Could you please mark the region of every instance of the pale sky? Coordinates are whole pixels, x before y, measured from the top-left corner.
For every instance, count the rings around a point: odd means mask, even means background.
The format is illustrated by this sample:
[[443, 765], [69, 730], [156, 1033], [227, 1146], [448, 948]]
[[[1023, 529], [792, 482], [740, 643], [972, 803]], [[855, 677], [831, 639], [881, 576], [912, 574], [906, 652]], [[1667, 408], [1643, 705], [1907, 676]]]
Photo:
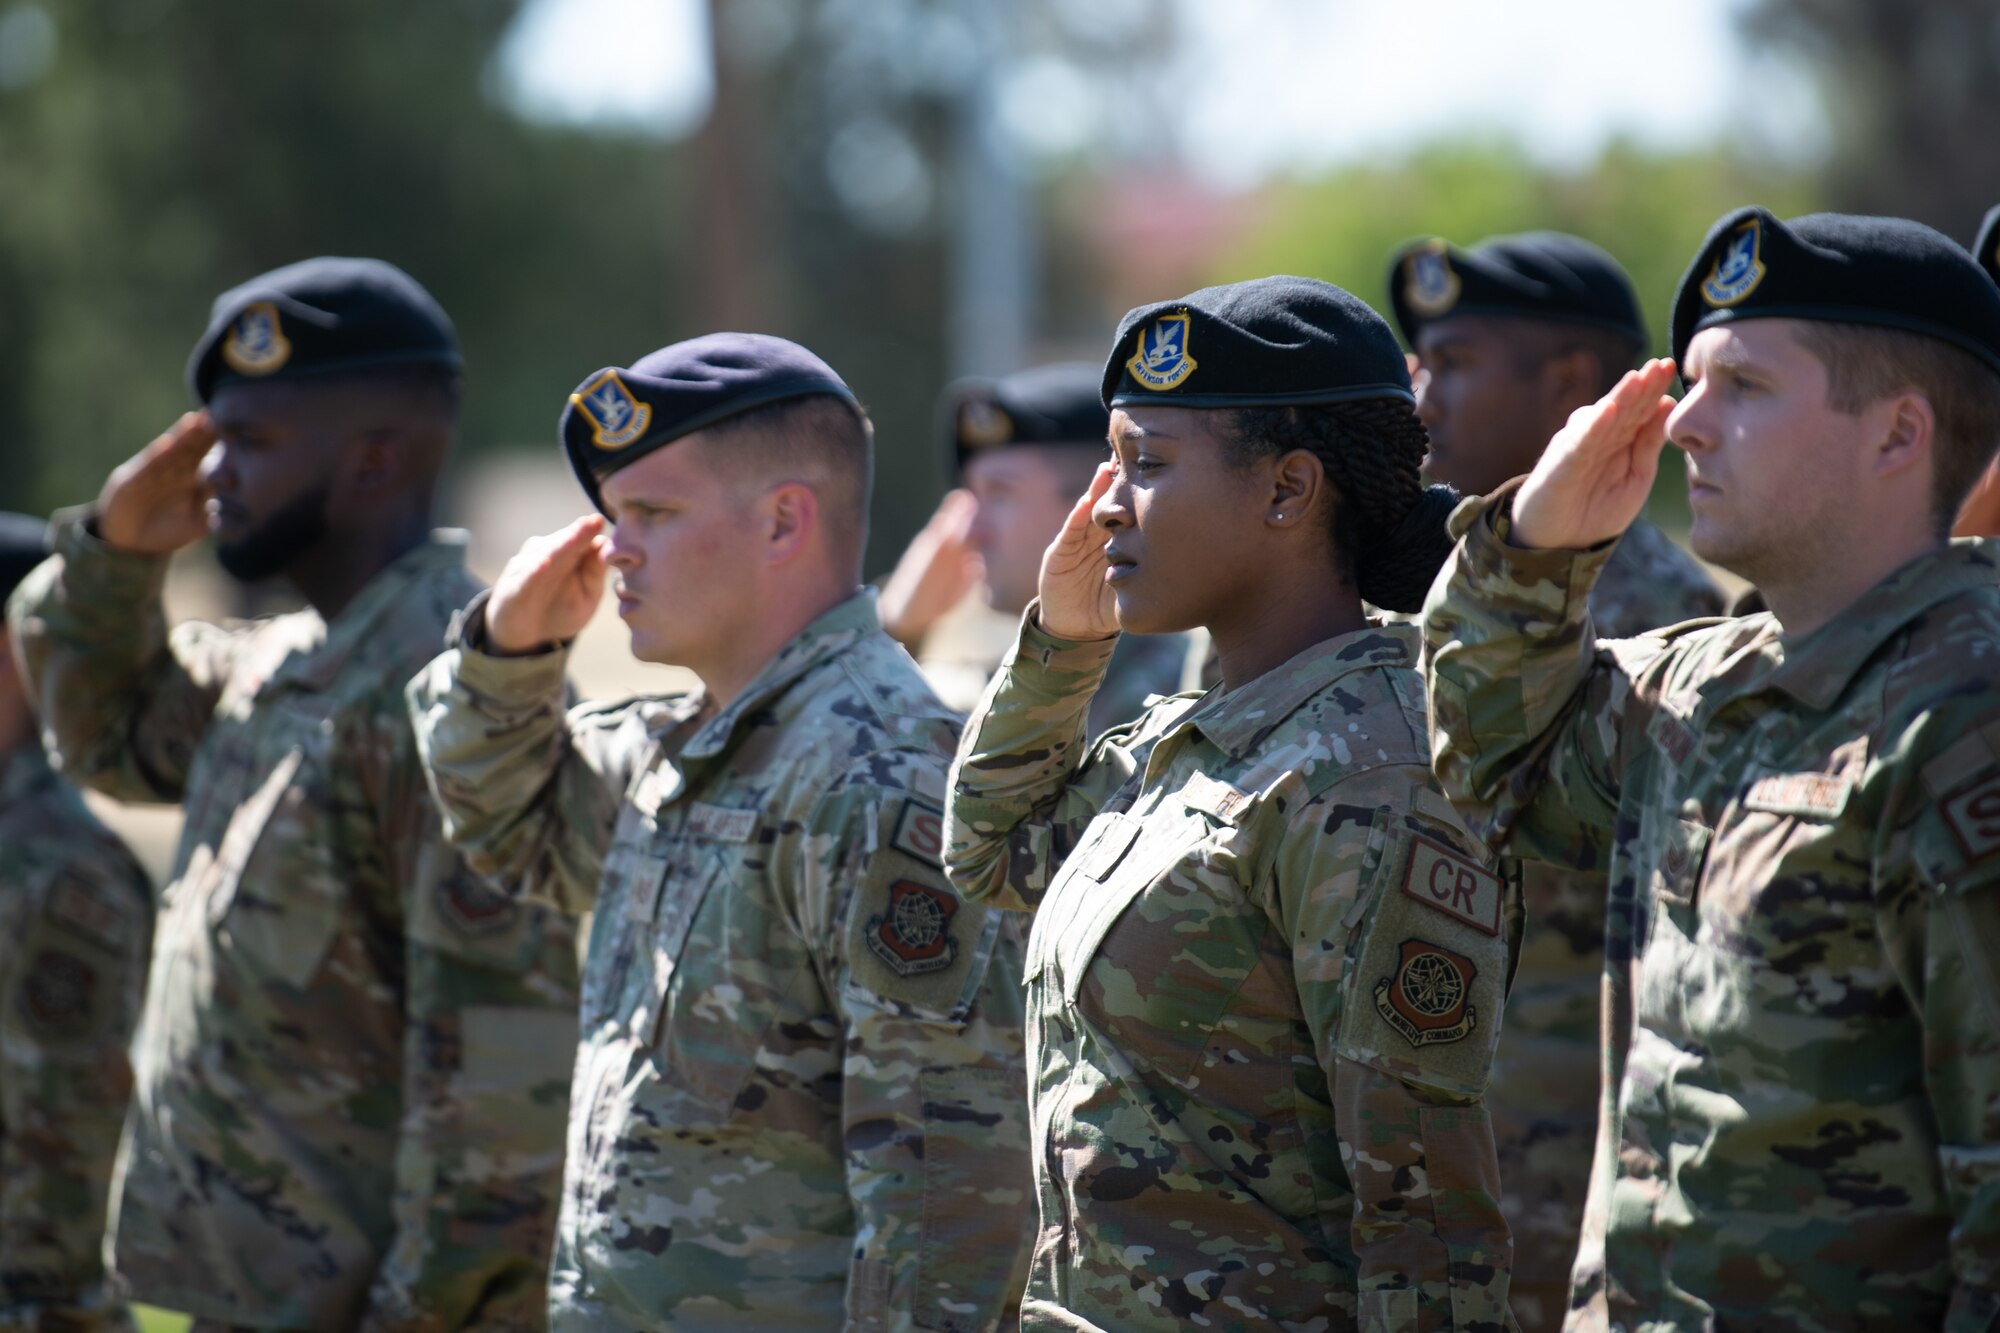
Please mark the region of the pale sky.
[[[1247, 186], [1277, 174], [1387, 157], [1428, 140], [1477, 134], [1513, 137], [1537, 158], [1558, 165], [1581, 163], [1620, 134], [1652, 147], [1694, 146], [1730, 136], [1788, 157], [1809, 157], [1825, 149], [1825, 132], [1811, 93], [1795, 71], [1745, 48], [1732, 19], [1744, 0], [1681, 0], [1672, 6], [1593, 0], [1176, 0], [1188, 40], [1179, 67], [1163, 75], [1186, 89], [1179, 123], [1161, 127], [1189, 168], [1221, 185]], [[706, 0], [532, 0], [501, 58], [502, 83], [527, 113], [560, 121], [622, 125], [672, 139], [697, 127], [708, 98]], [[1052, 154], [1073, 148], [1118, 110], [1115, 94], [1055, 59], [1022, 64], [1001, 102], [1018, 143]]]

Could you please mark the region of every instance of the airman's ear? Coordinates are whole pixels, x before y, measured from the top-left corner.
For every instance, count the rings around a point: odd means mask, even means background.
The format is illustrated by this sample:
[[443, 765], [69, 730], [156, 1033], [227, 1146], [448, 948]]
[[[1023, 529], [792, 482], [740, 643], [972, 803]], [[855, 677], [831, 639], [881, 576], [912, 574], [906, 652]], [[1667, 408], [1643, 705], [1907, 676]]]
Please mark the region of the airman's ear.
[[806, 553], [821, 521], [819, 499], [811, 488], [799, 482], [788, 482], [773, 488], [764, 495], [759, 507], [763, 527], [766, 562], [773, 565], [787, 564]]

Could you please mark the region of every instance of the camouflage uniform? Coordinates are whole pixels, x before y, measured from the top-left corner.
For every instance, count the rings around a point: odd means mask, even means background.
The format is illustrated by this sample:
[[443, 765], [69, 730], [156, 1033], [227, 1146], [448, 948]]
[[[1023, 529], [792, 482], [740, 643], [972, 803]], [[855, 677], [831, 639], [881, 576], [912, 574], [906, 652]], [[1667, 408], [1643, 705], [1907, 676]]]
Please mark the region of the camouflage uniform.
[[[1190, 635], [1120, 635], [1102, 686], [1090, 703], [1087, 725], [1093, 737], [1116, 725], [1139, 717], [1151, 697], [1180, 691], [1184, 660], [1190, 650]], [[973, 708], [1004, 661], [1004, 654], [978, 663], [976, 672], [963, 670], [974, 663], [952, 663], [940, 672], [930, 661], [919, 658], [926, 677], [949, 707], [965, 710]]]
[[138, 1101], [115, 1226], [115, 1264], [141, 1299], [211, 1320], [266, 1327], [539, 1328], [575, 1039], [576, 959], [571, 926], [487, 890], [446, 845], [413, 748], [401, 687], [440, 643], [451, 612], [476, 590], [458, 538], [425, 544], [382, 571], [330, 625], [309, 610], [230, 629], [192, 621], [167, 632], [159, 597], [166, 561], [109, 549], [72, 513], [58, 519], [56, 553], [16, 591], [9, 616], [41, 704], [50, 745], [70, 774], [120, 799], [185, 802], [185, 824], [163, 908], [142, 1029], [133, 1049]]
[[129, 1316], [106, 1289], [102, 1255], [113, 1164], [131, 1093], [128, 1047], [143, 995], [154, 912], [153, 889], [129, 851], [87, 811], [78, 796], [53, 773], [37, 743], [0, 756], [0, 976], [0, 1330], [130, 1328]]
[[877, 623], [870, 594], [831, 608], [775, 656], [735, 700], [717, 713], [700, 693], [562, 710], [561, 653], [507, 659], [482, 653], [483, 609], [474, 608], [456, 642], [410, 686], [418, 736], [452, 834], [478, 868], [578, 911], [594, 907], [562, 1224], [550, 1293], [552, 1323], [568, 1328], [979, 1330], [995, 1328], [1015, 1286], [1030, 1219], [1020, 1051], [1019, 944], [1002, 916], [957, 902], [940, 871], [942, 781], [957, 726]]
[[1526, 551], [1505, 545], [1507, 492], [1462, 507], [1453, 524], [1465, 537], [1428, 609], [1434, 754], [1439, 775], [1482, 834], [1526, 856], [1608, 871], [1604, 1103], [1569, 1328], [1987, 1329], [2000, 1305], [2000, 950], [2000, 687], [1992, 667], [2000, 606], [1995, 547], [1966, 542], [1913, 561], [1816, 633], [1787, 643], [1768, 614], [1594, 644], [1586, 599], [1610, 552]]
[[953, 774], [946, 866], [965, 894], [1036, 914], [1027, 963], [1033, 1140], [1041, 1222], [1023, 1313], [1024, 1327], [1055, 1329], [1411, 1329], [1508, 1327], [1508, 1246], [1483, 1092], [1510, 963], [1501, 881], [1486, 868], [1425, 769], [1416, 632], [1402, 626], [1335, 637], [1227, 694], [1172, 698], [1087, 746], [1083, 718], [1112, 646], [1048, 637], [1028, 613], [1016, 651], [966, 732]]
[[[1501, 1170], [1502, 1206], [1516, 1245], [1510, 1301], [1527, 1333], [1560, 1328], [1565, 1311], [1590, 1170], [1598, 1107], [1599, 993], [1603, 962], [1605, 875], [1531, 861], [1521, 867], [1526, 926], [1487, 1098]], [[1588, 599], [1599, 634], [1620, 638], [1722, 611], [1720, 592], [1704, 570], [1657, 528], [1641, 518], [1623, 537]]]

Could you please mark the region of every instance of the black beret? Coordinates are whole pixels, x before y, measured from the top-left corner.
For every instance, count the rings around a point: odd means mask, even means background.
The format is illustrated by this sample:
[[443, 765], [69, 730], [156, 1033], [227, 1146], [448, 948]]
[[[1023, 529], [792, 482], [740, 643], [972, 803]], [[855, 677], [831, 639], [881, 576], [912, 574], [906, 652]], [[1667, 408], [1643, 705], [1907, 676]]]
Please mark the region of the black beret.
[[4, 601], [28, 574], [49, 555], [48, 526], [46, 520], [24, 514], [0, 511], [0, 603]]
[[218, 386], [237, 381], [296, 377], [393, 365], [433, 365], [455, 372], [463, 362], [452, 325], [440, 305], [408, 274], [383, 260], [320, 256], [265, 273], [223, 294], [214, 303], [210, 324], [192, 352], [186, 375], [197, 400], [209, 402]]
[[576, 476], [597, 509], [604, 510], [599, 487], [602, 478], [669, 443], [737, 415], [787, 399], [825, 395], [836, 397], [863, 411], [853, 392], [833, 369], [807, 349], [781, 338], [762, 334], [716, 333], [671, 345], [647, 355], [629, 368], [606, 367], [587, 378], [571, 395], [558, 423], [561, 441]]
[[1672, 352], [1683, 365], [1694, 333], [1719, 324], [1757, 318], [1785, 318], [1854, 323], [1899, 329], [1931, 336], [1963, 348], [2000, 372], [2000, 288], [1958, 244], [1928, 226], [1904, 219], [1819, 213], [1781, 222], [1764, 209], [1752, 207], [1726, 214], [1712, 229], [1680, 283], [1672, 311]]
[[1100, 398], [1100, 371], [1094, 364], [1073, 362], [1041, 366], [997, 379], [969, 378], [947, 387], [940, 401], [941, 433], [955, 471], [961, 472], [972, 453], [1015, 445], [1088, 445], [1102, 447], [1108, 434], [1108, 412]]
[[1638, 299], [1628, 274], [1607, 252], [1580, 238], [1559, 232], [1542, 231], [1490, 238], [1463, 251], [1436, 237], [1413, 242], [1397, 253], [1388, 277], [1393, 314], [1406, 343], [1414, 348], [1421, 326], [1432, 320], [1455, 314], [1493, 315], [1590, 326], [1625, 334], [1643, 346], [1649, 341]]
[[1385, 397], [1414, 401], [1404, 355], [1388, 325], [1366, 303], [1330, 283], [1296, 276], [1274, 276], [1200, 290], [1181, 299], [1135, 308], [1124, 316], [1101, 378], [1102, 401], [1109, 407], [1148, 404], [1206, 408], [1300, 405]]
[[1987, 211], [1971, 252], [1996, 283], [2000, 283], [2000, 204]]

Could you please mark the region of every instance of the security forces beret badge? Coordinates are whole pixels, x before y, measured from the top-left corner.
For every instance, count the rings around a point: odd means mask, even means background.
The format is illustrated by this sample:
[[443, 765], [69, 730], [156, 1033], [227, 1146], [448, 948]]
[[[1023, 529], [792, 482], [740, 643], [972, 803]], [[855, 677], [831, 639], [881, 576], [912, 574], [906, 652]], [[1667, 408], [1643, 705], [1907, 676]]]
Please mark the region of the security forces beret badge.
[[947, 970], [956, 959], [958, 946], [949, 926], [960, 904], [948, 892], [909, 880], [898, 880], [890, 885], [888, 911], [869, 919], [866, 936], [870, 950], [898, 976], [909, 977]]
[[1189, 353], [1191, 316], [1186, 313], [1160, 316], [1140, 336], [1137, 349], [1124, 365], [1136, 383], [1152, 391], [1163, 392], [1180, 386], [1198, 366]]
[[606, 370], [570, 397], [570, 402], [592, 425], [592, 442], [599, 448], [607, 451], [621, 449], [644, 434], [653, 415], [650, 405], [639, 401], [614, 370]]
[[1458, 300], [1462, 286], [1460, 278], [1451, 266], [1445, 241], [1438, 239], [1410, 251], [1404, 260], [1405, 281], [1404, 292], [1405, 301], [1418, 315], [1433, 318], [1449, 310]]
[[1470, 999], [1477, 968], [1468, 958], [1425, 940], [1412, 937], [1401, 942], [1399, 962], [1393, 976], [1381, 978], [1374, 988], [1374, 1004], [1385, 1022], [1415, 1047], [1457, 1042], [1469, 1035], [1477, 1026], [1477, 1008]]
[[1712, 307], [1725, 307], [1739, 303], [1754, 291], [1765, 276], [1766, 268], [1761, 258], [1761, 220], [1753, 216], [1731, 233], [1725, 242], [1700, 290], [1704, 302]]
[[291, 356], [292, 346], [284, 334], [277, 306], [270, 302], [254, 302], [239, 313], [222, 345], [221, 356], [228, 365], [239, 374], [256, 377], [270, 374], [282, 368]]
[[1014, 424], [1010, 416], [999, 406], [983, 399], [973, 399], [964, 403], [958, 412], [958, 442], [969, 448], [978, 449], [989, 448], [1007, 443], [1013, 438]]

